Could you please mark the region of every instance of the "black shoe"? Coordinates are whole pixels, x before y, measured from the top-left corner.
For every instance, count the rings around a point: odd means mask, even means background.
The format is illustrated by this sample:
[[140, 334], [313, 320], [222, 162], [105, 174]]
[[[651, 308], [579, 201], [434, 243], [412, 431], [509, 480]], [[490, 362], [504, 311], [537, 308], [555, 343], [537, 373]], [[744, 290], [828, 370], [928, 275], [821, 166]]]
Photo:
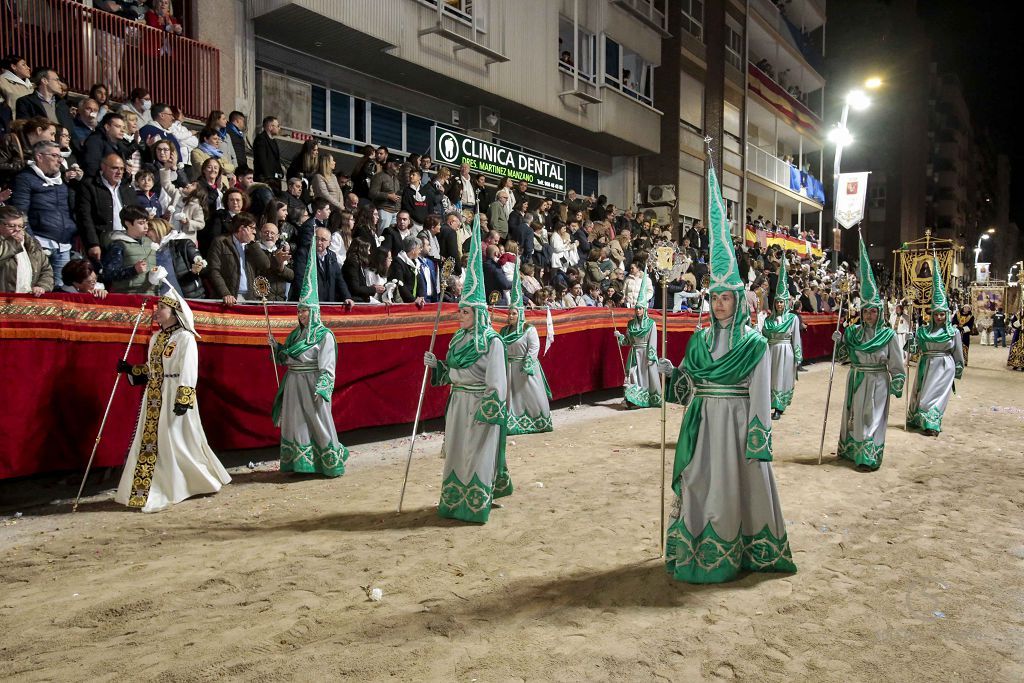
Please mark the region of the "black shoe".
[[781, 418], [782, 414], [781, 412], [777, 410], [773, 410], [771, 415], [771, 419], [773, 420], [777, 420]]
[[927, 429], [922, 433], [926, 436], [934, 437], [938, 436], [939, 432], [935, 430], [929, 429]]

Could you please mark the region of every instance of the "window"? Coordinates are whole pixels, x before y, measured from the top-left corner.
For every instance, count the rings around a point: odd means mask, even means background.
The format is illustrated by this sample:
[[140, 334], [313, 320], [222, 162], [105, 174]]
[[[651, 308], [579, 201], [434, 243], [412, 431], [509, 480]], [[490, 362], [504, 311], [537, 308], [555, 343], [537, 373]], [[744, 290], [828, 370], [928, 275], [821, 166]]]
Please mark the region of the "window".
[[621, 46], [612, 39], [605, 37], [605, 81], [618, 85], [621, 77], [621, 64], [620, 60], [621, 52]]
[[611, 38], [605, 36], [605, 54], [604, 85], [620, 91], [624, 94], [648, 105], [653, 105], [653, 75], [654, 65], [650, 64], [635, 53], [623, 47]]
[[[486, 16], [475, 7], [476, 3], [472, 0], [416, 0], [421, 4], [432, 8], [436, 11], [440, 4], [443, 15], [471, 27], [475, 17], [477, 31], [486, 33]], [[479, 10], [484, 10], [484, 3], [480, 4]]]
[[317, 86], [311, 86], [311, 115], [310, 130], [318, 135], [349, 139], [351, 135], [351, 98], [346, 95]]
[[726, 61], [742, 72], [743, 70], [743, 41], [742, 30], [737, 22], [731, 17], [727, 16], [726, 25], [726, 43], [725, 45]]
[[681, 96], [681, 102], [680, 119], [698, 132], [703, 131], [703, 110], [704, 86], [701, 81], [681, 70], [680, 74], [681, 82], [680, 88]]
[[453, 130], [457, 128], [352, 96], [342, 92], [330, 90], [321, 86], [311, 85], [310, 131], [331, 146], [352, 151], [365, 144], [384, 145], [397, 154], [416, 153], [429, 153], [431, 145], [431, 129], [434, 125]]
[[575, 44], [576, 34], [572, 20], [560, 16], [559, 25], [559, 44], [558, 65], [561, 70], [571, 74], [578, 70], [580, 79], [596, 85], [597, 67], [597, 41], [595, 36], [581, 27], [575, 27], [578, 34], [578, 45]]
[[680, 0], [683, 15], [682, 26], [685, 31], [703, 43], [704, 0]]

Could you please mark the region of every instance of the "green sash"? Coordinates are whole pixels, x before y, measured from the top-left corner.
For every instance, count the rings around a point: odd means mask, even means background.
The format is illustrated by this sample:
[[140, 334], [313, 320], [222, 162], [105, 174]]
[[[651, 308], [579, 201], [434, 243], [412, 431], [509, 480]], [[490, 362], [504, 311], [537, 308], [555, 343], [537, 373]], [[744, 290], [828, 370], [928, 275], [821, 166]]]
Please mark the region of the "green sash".
[[790, 325], [796, 316], [791, 312], [786, 312], [779, 316], [773, 316], [765, 320], [763, 327], [763, 333], [766, 337], [770, 334], [783, 334], [788, 331]]
[[[768, 346], [764, 337], [755, 330], [748, 330], [729, 352], [717, 360], [713, 359], [710, 350], [710, 343], [713, 338], [713, 327], [694, 332], [688, 343], [681, 369], [697, 384], [737, 385], [749, 376], [763, 357]], [[677, 495], [681, 495], [680, 481], [682, 472], [692, 459], [701, 422], [701, 412], [704, 398], [697, 393], [687, 409], [682, 423], [677, 445], [673, 470], [672, 487]]]

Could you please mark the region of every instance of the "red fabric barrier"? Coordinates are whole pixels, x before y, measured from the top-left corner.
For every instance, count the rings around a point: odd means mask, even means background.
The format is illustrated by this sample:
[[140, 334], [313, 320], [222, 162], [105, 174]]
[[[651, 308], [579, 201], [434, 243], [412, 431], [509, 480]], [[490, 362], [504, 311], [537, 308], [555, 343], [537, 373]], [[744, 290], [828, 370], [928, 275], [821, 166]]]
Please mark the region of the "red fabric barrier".
[[[92, 448], [115, 377], [115, 367], [126, 346], [141, 297], [110, 295], [103, 303], [85, 295], [55, 294], [41, 298], [7, 295], [0, 297], [0, 384], [6, 389], [7, 407], [0, 414], [0, 479], [83, 467]], [[339, 432], [365, 427], [412, 422], [423, 370], [422, 359], [432, 328], [433, 310], [404, 306], [358, 307], [350, 313], [339, 307], [325, 306], [323, 318], [339, 340], [339, 363], [332, 407]], [[208, 439], [216, 450], [268, 447], [278, 443], [279, 433], [269, 418], [276, 389], [269, 353], [262, 307], [193, 302], [200, 339], [198, 401]], [[630, 312], [593, 308], [553, 311], [555, 343], [541, 360], [555, 399], [622, 385], [622, 364], [612, 330], [624, 331]], [[145, 389], [119, 384], [95, 462], [96, 466], [116, 466], [124, 463]], [[804, 354], [808, 358], [829, 356], [835, 316], [805, 315]], [[698, 316], [687, 314], [669, 315], [669, 358], [679, 362]], [[274, 334], [281, 340], [295, 324], [294, 306], [270, 306]], [[449, 389], [429, 387], [424, 403], [424, 418], [442, 416]], [[436, 352], [443, 357], [456, 327], [454, 305], [445, 307]], [[128, 360], [143, 363], [151, 331], [148, 308]], [[544, 347], [545, 315], [530, 312], [527, 319], [537, 327]]]

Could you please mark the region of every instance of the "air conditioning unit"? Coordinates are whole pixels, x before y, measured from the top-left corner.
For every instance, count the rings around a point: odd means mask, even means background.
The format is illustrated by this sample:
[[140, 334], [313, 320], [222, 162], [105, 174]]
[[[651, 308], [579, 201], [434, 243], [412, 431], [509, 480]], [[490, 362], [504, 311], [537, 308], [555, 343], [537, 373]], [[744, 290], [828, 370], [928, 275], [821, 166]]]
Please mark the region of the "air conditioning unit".
[[471, 123], [476, 124], [470, 127], [475, 130], [483, 131], [498, 135], [500, 133], [501, 117], [498, 111], [485, 106], [479, 106], [476, 115], [476, 120]]
[[648, 187], [647, 199], [649, 203], [660, 202], [676, 202], [676, 185], [653, 185]]

